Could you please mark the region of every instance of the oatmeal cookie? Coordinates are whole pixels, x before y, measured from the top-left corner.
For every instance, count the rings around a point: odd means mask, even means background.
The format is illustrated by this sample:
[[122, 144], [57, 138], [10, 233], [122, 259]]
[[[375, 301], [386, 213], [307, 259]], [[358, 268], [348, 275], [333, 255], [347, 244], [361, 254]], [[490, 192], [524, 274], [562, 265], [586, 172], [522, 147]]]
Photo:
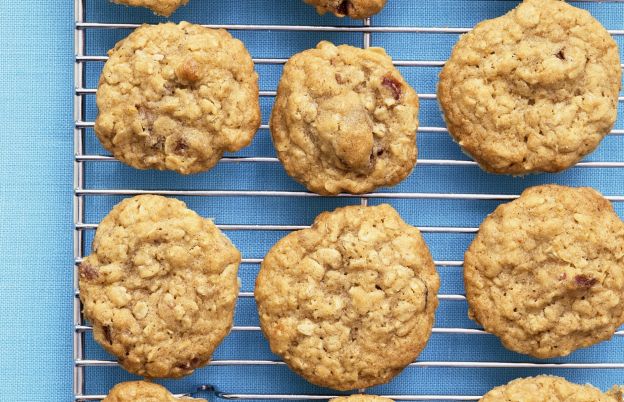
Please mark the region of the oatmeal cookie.
[[388, 0], [303, 0], [307, 3], [315, 6], [318, 13], [322, 15], [328, 12], [332, 12], [335, 16], [340, 17], [348, 16], [354, 19], [365, 19], [381, 11]]
[[386, 383], [416, 358], [424, 347], [431, 333], [438, 300], [439, 278], [429, 251], [418, 229], [405, 223], [392, 207], [386, 204], [372, 207], [350, 206], [319, 214], [311, 228], [294, 232], [281, 239], [266, 255], [257, 278], [255, 293], [261, 326], [273, 352], [281, 356], [290, 368], [314, 384], [340, 390], [356, 389]]
[[542, 375], [540, 376], [517, 379], [505, 385], [494, 388], [481, 398], [479, 402], [595, 402], [621, 402], [623, 397], [622, 389], [618, 387], [614, 387], [611, 391], [604, 393], [598, 389], [590, 385], [582, 385], [571, 383], [560, 377]]
[[93, 326], [93, 336], [106, 350], [116, 356], [123, 367], [130, 372], [147, 377], [178, 377], [190, 374], [197, 368], [208, 363], [214, 350], [231, 329], [239, 285], [237, 272], [240, 261], [240, 253], [212, 222], [199, 216], [181, 201], [154, 195], [141, 195], [121, 201], [100, 223], [94, 238], [91, 255], [85, 258], [79, 268], [80, 297], [83, 303], [84, 313]]
[[102, 402], [178, 402], [182, 401], [207, 402], [205, 399], [201, 399], [186, 397], [176, 398], [162, 386], [154, 383], [143, 381], [133, 381], [116, 384], [111, 390], [108, 395]]
[[361, 394], [356, 394], [348, 396], [332, 398], [329, 402], [395, 402], [391, 399], [387, 398], [373, 395]]
[[525, 190], [519, 199], [500, 206], [481, 224], [478, 234], [466, 252], [464, 266], [465, 291], [469, 306], [469, 315], [483, 326], [485, 330], [499, 336], [506, 347], [514, 351], [540, 358], [548, 358], [567, 355], [578, 348], [586, 347], [610, 338], [624, 321], [624, 225], [607, 200], [591, 188], [574, 188], [555, 185], [543, 185]]
[[109, 58], [102, 72], [97, 93], [97, 104], [99, 111], [95, 124], [95, 132], [102, 144], [117, 159], [139, 169], [168, 169], [187, 174], [208, 170], [217, 163], [225, 151], [234, 152], [249, 144], [260, 124], [258, 80], [251, 57], [242, 43], [227, 32], [182, 22], [178, 24], [143, 25], [117, 44], [109, 53]]
[[489, 172], [519, 175], [535, 172], [557, 172], [570, 167], [596, 148], [602, 139], [612, 128], [616, 119], [618, 98], [621, 82], [621, 71], [618, 47], [605, 28], [586, 11], [557, 0], [526, 0], [503, 17], [482, 22], [459, 40], [440, 75], [438, 95], [450, 133], [463, 149]]
[[164, 16], [169, 16], [179, 7], [183, 5], [187, 4], [188, 0], [112, 0], [114, 3], [127, 5], [130, 6], [140, 6], [145, 7], [151, 10], [155, 13]]
[[336, 46], [328, 42], [320, 42], [317, 47], [294, 55], [286, 64], [279, 85], [270, 123], [273, 141], [278, 155], [288, 174], [314, 192], [329, 195], [343, 192], [366, 193], [380, 186], [390, 186], [396, 184], [409, 175], [417, 159], [416, 132], [418, 125], [418, 96], [393, 65], [390, 57], [380, 48], [361, 49], [346, 45]]

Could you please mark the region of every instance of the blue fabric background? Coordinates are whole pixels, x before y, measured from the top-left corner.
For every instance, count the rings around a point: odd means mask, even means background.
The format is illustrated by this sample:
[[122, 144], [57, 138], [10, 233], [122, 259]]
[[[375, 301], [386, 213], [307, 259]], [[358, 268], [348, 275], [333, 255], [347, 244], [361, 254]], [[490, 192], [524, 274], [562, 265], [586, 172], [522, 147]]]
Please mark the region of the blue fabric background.
[[[72, 124], [73, 2], [25, 0], [18, 3], [0, 1], [0, 257], [0, 401], [71, 401], [72, 207]], [[300, 186], [288, 178], [279, 164], [222, 164], [210, 172], [185, 178], [172, 173], [138, 171], [115, 162], [87, 162], [86, 167], [86, 189], [247, 189], [302, 190]], [[512, 178], [489, 175], [474, 167], [417, 166], [410, 178], [389, 191], [518, 194], [524, 187], [547, 182], [592, 186], [608, 195], [624, 195], [624, 169], [574, 168], [564, 173]], [[513, 378], [543, 372], [564, 375], [571, 380], [592, 383], [604, 389], [624, 380], [623, 370], [557, 370], [409, 368], [393, 381], [369, 392], [396, 394], [428, 393], [477, 395]], [[309, 224], [319, 212], [358, 201], [354, 199], [318, 198], [266, 198], [185, 197], [190, 207], [220, 223]], [[172, 18], [201, 23], [305, 24], [317, 25], [350, 24], [351, 20], [317, 16], [313, 9], [297, 0], [258, 0], [226, 1], [192, 0]], [[516, 1], [390, 0], [386, 9], [372, 20], [375, 26], [435, 26], [468, 27], [486, 18], [497, 17], [516, 5]], [[284, 366], [206, 367], [187, 379], [165, 382], [173, 391], [188, 391], [200, 384], [213, 383], [225, 392], [332, 392], [311, 386]], [[475, 227], [499, 203], [495, 201], [457, 201], [435, 199], [391, 201], [407, 221], [415, 225]], [[435, 334], [420, 358], [427, 361], [493, 361], [524, 362], [532, 359], [506, 351], [493, 336]], [[361, 46], [363, 35], [351, 33], [271, 32], [234, 32], [256, 57], [284, 57], [313, 46], [321, 39]], [[457, 38], [456, 34], [372, 34], [374, 46], [382, 46], [397, 60], [445, 60]], [[256, 332], [233, 333], [216, 352], [215, 359], [274, 359], [262, 335]], [[162, 20], [143, 10], [116, 6], [104, 0], [88, 0], [88, 22], [156, 22]], [[426, 238], [436, 260], [461, 260], [472, 234], [427, 233]], [[421, 133], [418, 139], [421, 159], [467, 159], [445, 133]], [[571, 362], [624, 362], [624, 336], [554, 361]], [[284, 232], [227, 232], [246, 258], [260, 258]], [[104, 393], [115, 383], [132, 377], [119, 368], [87, 368], [87, 392]], [[466, 316], [466, 305], [460, 301], [441, 301], [436, 327], [476, 327]], [[608, 29], [624, 29], [624, 4], [574, 3], [591, 11]], [[87, 55], [102, 55], [129, 31], [88, 29]], [[402, 72], [419, 93], [434, 93], [438, 67], [402, 67]], [[587, 161], [624, 161], [624, 136], [609, 136]], [[120, 198], [98, 195], [86, 197], [87, 223], [97, 223]], [[440, 267], [443, 294], [463, 293], [460, 267]], [[252, 146], [237, 155], [275, 156], [267, 130], [260, 130]], [[435, 100], [421, 100], [421, 126], [443, 126]], [[237, 308], [236, 325], [257, 325], [253, 300], [241, 299]], [[258, 66], [262, 90], [274, 89], [281, 72], [280, 66]], [[244, 264], [240, 271], [244, 291], [251, 291], [258, 265]], [[102, 62], [88, 62], [86, 87], [95, 88]], [[103, 153], [90, 129], [85, 130], [87, 154]], [[88, 339], [86, 358], [111, 358]], [[95, 118], [94, 96], [87, 95], [86, 121]], [[273, 99], [262, 98], [263, 124], [267, 121]], [[615, 209], [624, 218], [624, 203], [618, 202]], [[94, 232], [87, 230], [86, 253]], [[624, 129], [624, 119], [620, 118], [615, 128]], [[624, 36], [615, 37], [624, 48]]]

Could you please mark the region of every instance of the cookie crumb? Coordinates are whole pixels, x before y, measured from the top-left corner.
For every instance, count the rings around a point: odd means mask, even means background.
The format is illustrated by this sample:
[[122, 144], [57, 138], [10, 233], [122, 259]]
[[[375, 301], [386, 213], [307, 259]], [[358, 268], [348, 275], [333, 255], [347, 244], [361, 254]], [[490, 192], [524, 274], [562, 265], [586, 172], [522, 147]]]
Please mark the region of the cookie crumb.
[[188, 58], [181, 64], [180, 64], [176, 70], [176, 74], [180, 79], [191, 82], [194, 82], [200, 79], [201, 75], [200, 74], [200, 67], [198, 63], [192, 58]]

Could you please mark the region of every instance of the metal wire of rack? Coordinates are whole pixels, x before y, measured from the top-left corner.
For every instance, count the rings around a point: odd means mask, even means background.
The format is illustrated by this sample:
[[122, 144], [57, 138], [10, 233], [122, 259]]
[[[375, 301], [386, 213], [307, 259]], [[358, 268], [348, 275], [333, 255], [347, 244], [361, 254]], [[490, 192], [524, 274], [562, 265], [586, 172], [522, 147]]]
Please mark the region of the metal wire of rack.
[[[86, 54], [86, 30], [105, 29], [133, 29], [139, 24], [86, 22], [87, 0], [74, 0], [75, 29], [74, 98], [74, 122], [73, 137], [75, 158], [73, 163], [74, 177], [73, 217], [74, 221], [73, 251], [75, 262], [74, 272], [73, 333], [73, 392], [75, 401], [91, 401], [104, 399], [104, 395], [86, 394], [85, 367], [110, 367], [119, 365], [114, 361], [90, 359], [85, 358], [85, 334], [92, 330], [81, 315], [81, 304], [79, 299], [77, 265], [82, 261], [86, 238], [85, 233], [97, 229], [98, 224], [85, 222], [86, 198], [96, 196], [131, 196], [141, 194], [157, 194], [169, 196], [210, 197], [319, 197], [315, 194], [302, 191], [246, 190], [188, 190], [92, 189], [86, 188], [85, 163], [119, 163], [109, 155], [91, 154], [85, 152], [85, 131], [95, 124], [85, 118], [85, 96], [96, 94], [96, 88], [86, 88], [85, 66], [89, 63], [101, 63], [107, 61], [107, 56]], [[332, 26], [211, 24], [206, 27], [223, 28], [233, 31], [340, 32], [361, 33], [364, 47], [370, 47], [372, 35], [376, 33], [460, 34], [468, 31], [472, 28], [389, 26], [374, 26], [369, 18], [360, 25]], [[493, 368], [586, 369], [624, 369], [624, 362], [533, 363], [529, 362], [447, 361], [416, 361], [409, 365], [413, 367]], [[363, 206], [371, 199], [390, 199], [477, 200], [503, 201], [518, 198], [517, 194], [394, 192], [377, 192], [363, 195], [342, 194], [337, 197], [358, 198]], [[208, 386], [202, 386], [197, 392], [207, 392], [222, 399], [253, 400], [327, 400], [333, 395], [302, 394], [242, 393], [221, 391]], [[407, 395], [385, 395], [394, 400], [437, 401], [470, 401], [480, 399], [479, 395], [411, 394]], [[291, 231], [308, 227], [299, 225], [217, 224], [220, 229], [226, 231]], [[279, 360], [219, 359], [211, 362], [211, 366], [262, 366], [285, 365]], [[478, 227], [442, 226], [420, 226], [420, 230], [425, 233], [477, 233]], [[418, 165], [443, 166], [475, 166], [476, 162], [465, 160], [443, 159], [418, 159]], [[443, 66], [445, 60], [394, 60], [395, 66], [421, 68]], [[457, 327], [453, 328], [433, 328], [433, 333], [475, 336], [488, 334], [481, 329]], [[247, 157], [224, 157], [220, 163], [278, 163], [278, 158], [251, 156]], [[624, 168], [624, 160], [580, 162], [576, 165], [580, 168]], [[287, 62], [282, 58], [253, 58], [257, 65], [278, 65]], [[436, 267], [462, 267], [463, 260], [436, 260]], [[448, 132], [445, 127], [425, 127], [418, 128], [419, 133], [443, 134]], [[440, 294], [440, 300], [464, 302], [466, 297], [461, 294]], [[232, 332], [261, 331], [258, 326], [233, 325]], [[242, 258], [242, 264], [261, 264], [262, 258]], [[612, 195], [605, 197], [614, 202], [624, 202], [624, 194]], [[436, 99], [436, 93], [419, 93], [419, 99]], [[609, 136], [624, 136], [624, 129], [613, 129]], [[275, 91], [260, 91], [260, 97], [275, 97]], [[615, 36], [624, 36], [624, 29], [608, 31]], [[240, 292], [240, 298], [253, 298], [253, 292]], [[614, 334], [619, 337], [624, 336], [624, 329]], [[606, 2], [623, 2], [624, 0], [607, 0]], [[624, 96], [619, 96], [619, 103], [624, 102]], [[268, 129], [268, 124], [263, 124], [260, 129]], [[587, 0], [591, 2], [602, 0]]]

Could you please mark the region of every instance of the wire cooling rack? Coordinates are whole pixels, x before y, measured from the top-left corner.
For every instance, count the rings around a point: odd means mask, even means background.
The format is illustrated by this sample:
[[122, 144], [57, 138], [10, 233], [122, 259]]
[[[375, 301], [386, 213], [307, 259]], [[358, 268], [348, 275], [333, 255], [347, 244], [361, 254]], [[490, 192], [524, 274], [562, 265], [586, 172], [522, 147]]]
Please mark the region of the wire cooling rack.
[[[542, 373], [563, 375], [577, 382], [591, 382], [604, 389], [624, 379], [624, 330], [610, 341], [560, 359], [541, 361], [505, 351], [497, 340], [467, 319], [461, 279], [462, 254], [484, 216], [499, 203], [516, 198], [524, 187], [547, 182], [593, 186], [610, 198], [620, 216], [624, 216], [624, 128], [621, 119], [597, 152], [564, 174], [533, 176], [521, 179], [488, 175], [465, 157], [450, 140], [435, 102], [435, 79], [458, 36], [482, 19], [496, 17], [517, 4], [511, 1], [391, 0], [383, 13], [363, 22], [315, 16], [313, 9], [298, 0], [243, 0], [234, 5], [223, 0], [189, 5], [180, 18], [228, 30], [248, 44], [260, 75], [263, 124], [252, 146], [236, 155], [227, 155], [212, 172], [188, 178], [165, 172], [140, 172], [121, 165], [99, 147], [92, 131], [95, 114], [94, 101], [98, 72], [107, 59], [105, 51], [140, 23], [161, 21], [143, 11], [118, 7], [103, 0], [75, 0], [74, 187], [74, 257], [77, 265], [88, 251], [97, 223], [121, 197], [152, 193], [182, 198], [203, 216], [211, 216], [244, 253], [240, 274], [243, 284], [232, 333], [216, 353], [210, 365], [184, 380], [164, 382], [176, 393], [224, 399], [273, 400], [327, 399], [337, 393], [310, 385], [289, 371], [270, 351], [259, 330], [253, 299], [253, 280], [265, 251], [286, 232], [306, 227], [317, 213], [340, 205], [390, 202], [410, 223], [419, 226], [431, 248], [442, 279], [441, 302], [431, 340], [422, 355], [391, 383], [367, 391], [400, 400], [477, 400], [487, 389], [517, 377]], [[401, 186], [361, 196], [320, 197], [305, 191], [284, 175], [271, 147], [266, 122], [283, 62], [293, 53], [307, 48], [324, 38], [365, 47], [373, 45], [386, 48], [406, 78], [418, 91], [421, 102], [420, 155], [415, 171]], [[77, 272], [74, 268], [74, 351], [73, 390], [76, 401], [101, 400], [113, 384], [131, 378], [91, 340], [91, 327], [82, 317], [77, 282]], [[574, 3], [591, 11], [624, 47], [624, 5], [618, 1]], [[256, 9], [278, 14], [272, 21], [253, 16]], [[620, 116], [624, 98], [619, 97]]]

